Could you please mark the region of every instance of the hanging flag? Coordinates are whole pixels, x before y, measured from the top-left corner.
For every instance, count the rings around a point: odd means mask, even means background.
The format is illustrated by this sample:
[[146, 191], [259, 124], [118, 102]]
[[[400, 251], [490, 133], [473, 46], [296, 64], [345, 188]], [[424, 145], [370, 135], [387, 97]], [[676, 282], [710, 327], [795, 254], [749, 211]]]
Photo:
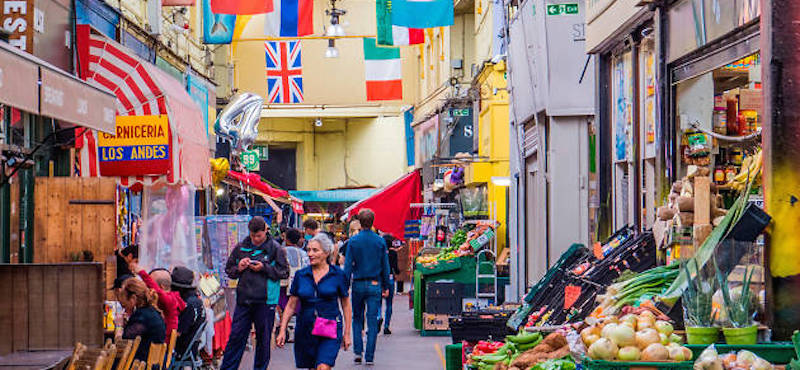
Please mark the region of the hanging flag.
[[162, 0], [162, 6], [194, 6], [195, 4], [195, 0]]
[[274, 11], [266, 15], [264, 30], [265, 36], [278, 37], [295, 37], [309, 35], [313, 33], [313, 0], [275, 0], [275, 7]]
[[392, 17], [392, 4], [391, 0], [377, 0], [376, 7], [377, 39], [377, 44], [391, 46], [421, 44], [424, 43], [424, 33], [422, 29], [416, 28], [410, 28], [393, 24]]
[[412, 28], [428, 28], [448, 26], [453, 25], [454, 21], [454, 15], [453, 0], [391, 0], [392, 24]]
[[268, 96], [267, 100], [271, 103], [303, 103], [303, 97], [302, 68], [301, 57], [301, 48], [299, 39], [292, 41], [265, 41], [266, 59], [267, 87]]
[[365, 75], [367, 95], [367, 101], [388, 100], [402, 100], [402, 67], [399, 48], [383, 47], [377, 46], [375, 38], [363, 38], [365, 62]]
[[226, 14], [220, 14], [212, 12], [211, 0], [202, 0], [203, 26], [203, 42], [207, 44], [230, 44], [233, 38], [236, 21], [236, 15]]
[[211, 9], [214, 13], [223, 14], [228, 14], [243, 15], [268, 13], [273, 11], [273, 5], [272, 0], [210, 0]]

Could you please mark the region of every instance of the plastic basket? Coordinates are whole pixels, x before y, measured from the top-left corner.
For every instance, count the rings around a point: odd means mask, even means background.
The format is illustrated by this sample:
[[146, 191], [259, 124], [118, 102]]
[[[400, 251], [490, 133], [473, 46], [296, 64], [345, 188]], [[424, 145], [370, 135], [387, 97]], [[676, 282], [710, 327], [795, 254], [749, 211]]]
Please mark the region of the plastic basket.
[[445, 348], [446, 370], [460, 370], [463, 368], [462, 361], [462, 343], [455, 343], [457, 344], [446, 345]]
[[[792, 344], [788, 343], [764, 343], [766, 344], [746, 345], [735, 345], [715, 344], [715, 348], [719, 354], [723, 354], [745, 350], [752, 352], [767, 361], [774, 364], [787, 364], [792, 360], [796, 358], [795, 350]], [[695, 359], [709, 346], [705, 345], [686, 345], [693, 353], [693, 358]]]
[[583, 367], [588, 370], [627, 370], [631, 369], [640, 370], [688, 370], [693, 369], [694, 361], [674, 362], [633, 362], [613, 361], [593, 360], [588, 358], [584, 358]]
[[424, 275], [430, 275], [457, 270], [461, 268], [462, 264], [460, 258], [454, 258], [454, 259], [439, 261], [435, 264], [426, 266], [418, 263], [415, 268], [420, 271]]

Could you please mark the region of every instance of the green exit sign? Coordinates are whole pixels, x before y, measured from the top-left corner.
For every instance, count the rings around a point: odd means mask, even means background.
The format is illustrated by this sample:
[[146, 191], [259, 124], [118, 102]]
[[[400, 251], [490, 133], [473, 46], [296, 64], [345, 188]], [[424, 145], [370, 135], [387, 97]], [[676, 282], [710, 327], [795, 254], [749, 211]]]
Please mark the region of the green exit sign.
[[579, 8], [577, 3], [567, 3], [565, 4], [555, 4], [547, 5], [547, 15], [577, 15], [579, 12]]
[[259, 150], [247, 150], [240, 153], [240, 157], [241, 163], [248, 171], [260, 171], [260, 159]]
[[464, 108], [460, 109], [453, 109], [452, 111], [452, 115], [458, 117], [465, 117], [469, 116], [470, 112], [470, 109], [468, 108]]

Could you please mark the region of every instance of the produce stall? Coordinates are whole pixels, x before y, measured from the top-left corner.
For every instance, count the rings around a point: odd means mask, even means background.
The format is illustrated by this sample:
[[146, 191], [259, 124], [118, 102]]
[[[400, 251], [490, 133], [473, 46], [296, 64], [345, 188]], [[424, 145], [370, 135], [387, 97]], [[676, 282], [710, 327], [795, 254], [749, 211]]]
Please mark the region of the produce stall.
[[[465, 300], [476, 304], [479, 292], [491, 292], [493, 297], [496, 292], [496, 280], [493, 252], [481, 252], [493, 248], [494, 225], [488, 223], [466, 224], [452, 235], [444, 248], [424, 248], [416, 259], [414, 275], [413, 303], [415, 323], [415, 328], [422, 331], [422, 335], [449, 335], [449, 317], [461, 313]], [[490, 287], [484, 289], [480, 283]], [[490, 303], [496, 303], [494, 299]]]
[[[701, 171], [685, 177], [670, 197], [669, 208], [678, 207], [671, 220], [678, 224], [686, 203], [694, 203], [693, 214], [720, 215], [703, 239], [696, 228], [682, 244], [676, 242], [681, 235], [664, 229], [638, 233], [629, 228], [620, 229], [606, 241], [592, 246], [573, 245], [530, 290], [519, 308], [507, 317], [505, 342], [502, 333], [485, 327], [483, 335], [462, 330], [467, 325], [478, 326], [461, 317], [451, 320], [454, 342], [461, 342], [462, 365], [474, 369], [531, 369], [572, 368], [576, 364], [589, 370], [632, 369], [761, 370], [781, 368], [797, 369], [800, 334], [795, 335], [793, 344], [770, 342], [769, 329], [759, 322], [764, 294], [762, 260], [763, 254], [756, 240], [770, 220], [749, 198], [755, 181], [751, 176], [745, 181], [743, 190], [722, 210], [724, 202], [710, 203], [711, 197], [702, 196], [705, 180]], [[700, 208], [697, 198], [707, 206]], [[673, 240], [672, 246], [663, 242]]]

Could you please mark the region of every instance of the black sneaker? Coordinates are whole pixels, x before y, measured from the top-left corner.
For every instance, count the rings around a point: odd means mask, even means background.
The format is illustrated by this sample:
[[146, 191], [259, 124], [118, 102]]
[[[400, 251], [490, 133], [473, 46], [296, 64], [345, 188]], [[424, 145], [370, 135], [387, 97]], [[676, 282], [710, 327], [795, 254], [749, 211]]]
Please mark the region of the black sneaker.
[[382, 326], [384, 320], [382, 319], [384, 318], [380, 318], [379, 317], [378, 322], [377, 328], [380, 329]]
[[358, 364], [362, 363], [362, 357], [360, 356], [356, 356], [354, 360], [354, 362]]
[[368, 366], [370, 366], [374, 365], [374, 361], [366, 361], [366, 363], [364, 363]]
[[391, 335], [392, 333], [389, 328], [384, 328], [383, 333], [385, 335]]

